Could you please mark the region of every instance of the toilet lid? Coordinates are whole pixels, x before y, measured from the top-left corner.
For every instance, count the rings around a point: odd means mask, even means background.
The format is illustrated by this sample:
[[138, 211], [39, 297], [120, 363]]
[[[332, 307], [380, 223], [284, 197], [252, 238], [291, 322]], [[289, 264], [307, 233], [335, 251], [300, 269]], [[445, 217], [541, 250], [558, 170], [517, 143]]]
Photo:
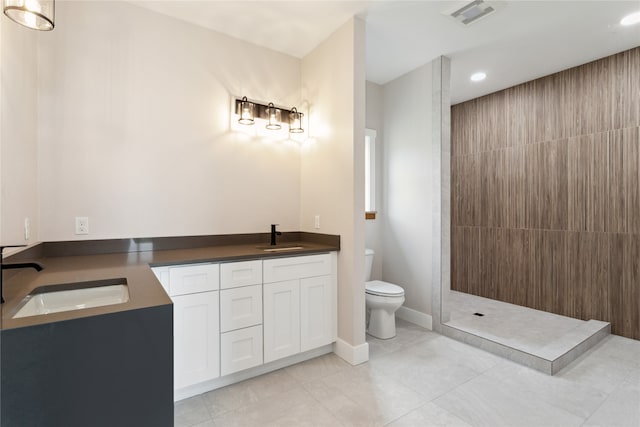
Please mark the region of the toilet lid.
[[365, 283], [366, 287], [366, 293], [374, 295], [385, 296], [401, 296], [405, 294], [403, 288], [397, 285], [382, 281], [378, 280], [370, 281]]

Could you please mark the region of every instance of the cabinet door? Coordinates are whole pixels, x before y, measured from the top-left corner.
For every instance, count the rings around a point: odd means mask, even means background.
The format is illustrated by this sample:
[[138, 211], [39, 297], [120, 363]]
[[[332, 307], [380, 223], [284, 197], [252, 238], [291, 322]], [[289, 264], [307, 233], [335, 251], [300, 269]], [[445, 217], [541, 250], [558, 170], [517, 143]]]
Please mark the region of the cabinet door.
[[262, 308], [263, 304], [262, 297], [262, 285], [255, 285], [238, 288], [226, 289], [220, 290], [220, 310], [221, 332], [226, 332], [242, 328], [258, 325], [262, 323]]
[[263, 322], [264, 332], [264, 362], [266, 363], [301, 352], [300, 351], [300, 296], [298, 279], [284, 282], [265, 284], [263, 288], [263, 295], [264, 303], [263, 312], [264, 318]]
[[219, 296], [217, 291], [172, 297], [174, 308], [174, 388], [178, 389], [194, 384], [219, 377], [220, 372], [219, 359], [219, 315], [218, 310]]
[[263, 360], [263, 349], [262, 328], [261, 324], [253, 327], [241, 329], [221, 334], [221, 373], [223, 376], [249, 368], [261, 365]]
[[301, 279], [300, 284], [300, 288], [301, 306], [300, 311], [301, 321], [301, 351], [303, 352], [329, 344], [335, 341], [334, 324], [335, 315], [334, 308], [334, 289], [332, 276], [317, 277]]

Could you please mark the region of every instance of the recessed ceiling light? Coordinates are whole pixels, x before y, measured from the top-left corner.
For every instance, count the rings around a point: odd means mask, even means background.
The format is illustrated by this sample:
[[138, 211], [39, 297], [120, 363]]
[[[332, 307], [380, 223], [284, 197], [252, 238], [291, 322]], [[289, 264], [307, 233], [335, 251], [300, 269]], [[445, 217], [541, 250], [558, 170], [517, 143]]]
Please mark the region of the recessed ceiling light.
[[632, 13], [628, 15], [621, 19], [620, 24], [624, 26], [628, 26], [640, 23], [640, 11], [637, 12], [633, 13]]
[[477, 82], [481, 81], [485, 79], [487, 75], [483, 72], [477, 72], [470, 76], [471, 81]]

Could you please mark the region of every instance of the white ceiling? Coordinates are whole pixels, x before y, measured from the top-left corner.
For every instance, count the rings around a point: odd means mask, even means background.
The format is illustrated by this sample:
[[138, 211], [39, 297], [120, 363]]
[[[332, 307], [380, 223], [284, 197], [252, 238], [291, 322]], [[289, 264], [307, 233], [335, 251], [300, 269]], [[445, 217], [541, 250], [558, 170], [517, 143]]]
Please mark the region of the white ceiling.
[[[640, 45], [640, 25], [621, 27], [618, 22], [626, 14], [640, 10], [640, 1], [492, 1], [498, 11], [466, 28], [441, 13], [465, 1], [305, 1], [255, 1], [171, 0], [167, 1], [131, 1], [138, 5], [266, 47], [297, 57], [303, 57], [351, 17], [356, 14], [366, 21], [367, 80], [383, 84], [441, 55], [451, 58], [451, 84], [452, 102], [457, 103]], [[480, 69], [489, 75], [484, 82], [470, 83], [469, 76]]]

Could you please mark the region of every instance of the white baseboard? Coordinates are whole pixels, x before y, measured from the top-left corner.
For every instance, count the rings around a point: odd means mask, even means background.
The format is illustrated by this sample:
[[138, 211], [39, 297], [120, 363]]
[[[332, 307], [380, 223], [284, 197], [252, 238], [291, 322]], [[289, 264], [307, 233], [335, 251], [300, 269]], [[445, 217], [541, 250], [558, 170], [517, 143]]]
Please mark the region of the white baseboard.
[[344, 341], [339, 338], [337, 338], [334, 344], [334, 353], [352, 365], [357, 365], [369, 361], [369, 346], [366, 342], [362, 344], [357, 346], [353, 346]]
[[432, 330], [432, 316], [403, 306], [401, 306], [396, 312], [396, 316], [401, 319], [417, 325], [427, 329]]

